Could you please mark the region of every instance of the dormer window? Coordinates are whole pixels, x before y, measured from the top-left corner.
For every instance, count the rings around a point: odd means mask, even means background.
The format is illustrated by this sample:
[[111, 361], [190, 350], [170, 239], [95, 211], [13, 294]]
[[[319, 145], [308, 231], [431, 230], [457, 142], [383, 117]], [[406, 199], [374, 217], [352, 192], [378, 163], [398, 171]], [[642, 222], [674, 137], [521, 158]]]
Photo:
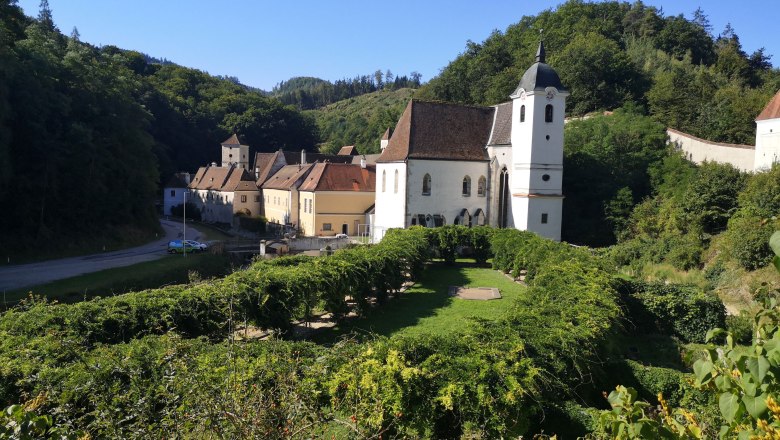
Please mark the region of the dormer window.
[[545, 122], [549, 123], [553, 122], [553, 105], [549, 104], [547, 104], [545, 108]]
[[525, 105], [522, 105], [520, 109], [520, 121], [521, 123], [525, 121]]

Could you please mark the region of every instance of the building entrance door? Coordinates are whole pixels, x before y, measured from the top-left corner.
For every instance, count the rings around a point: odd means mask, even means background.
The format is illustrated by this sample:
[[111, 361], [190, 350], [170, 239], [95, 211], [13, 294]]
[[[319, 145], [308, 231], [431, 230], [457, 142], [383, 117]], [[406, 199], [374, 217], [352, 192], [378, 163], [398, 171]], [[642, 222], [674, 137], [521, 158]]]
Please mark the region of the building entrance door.
[[347, 225], [346, 223], [342, 225], [342, 233], [348, 235], [348, 223]]

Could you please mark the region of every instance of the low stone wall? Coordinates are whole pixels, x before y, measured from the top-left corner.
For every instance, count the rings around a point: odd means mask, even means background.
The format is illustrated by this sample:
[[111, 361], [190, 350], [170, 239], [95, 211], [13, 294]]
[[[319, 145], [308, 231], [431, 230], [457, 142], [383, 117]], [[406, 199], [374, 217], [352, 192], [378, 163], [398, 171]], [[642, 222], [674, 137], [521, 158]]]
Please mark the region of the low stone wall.
[[693, 162], [699, 164], [705, 161], [710, 161], [722, 163], [730, 163], [740, 170], [752, 172], [754, 170], [755, 150], [755, 146], [713, 142], [698, 138], [694, 136], [669, 128], [667, 131], [670, 141], [686, 154], [686, 157]]
[[311, 237], [301, 237], [287, 240], [290, 251], [296, 251], [317, 250], [325, 248], [326, 246], [330, 246], [333, 250], [345, 247], [351, 241], [347, 238], [333, 238]]

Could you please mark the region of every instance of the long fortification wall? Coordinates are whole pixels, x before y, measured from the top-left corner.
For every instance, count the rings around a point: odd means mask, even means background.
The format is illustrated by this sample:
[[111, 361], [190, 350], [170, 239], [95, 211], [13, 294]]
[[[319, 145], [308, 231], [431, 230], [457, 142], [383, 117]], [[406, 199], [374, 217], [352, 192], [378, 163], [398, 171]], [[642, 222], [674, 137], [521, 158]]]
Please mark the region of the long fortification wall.
[[708, 141], [670, 128], [666, 130], [670, 140], [679, 149], [685, 153], [687, 158], [693, 162], [699, 164], [706, 160], [723, 163], [730, 163], [740, 170], [752, 172], [754, 170], [755, 150], [755, 146], [735, 144], [721, 143]]

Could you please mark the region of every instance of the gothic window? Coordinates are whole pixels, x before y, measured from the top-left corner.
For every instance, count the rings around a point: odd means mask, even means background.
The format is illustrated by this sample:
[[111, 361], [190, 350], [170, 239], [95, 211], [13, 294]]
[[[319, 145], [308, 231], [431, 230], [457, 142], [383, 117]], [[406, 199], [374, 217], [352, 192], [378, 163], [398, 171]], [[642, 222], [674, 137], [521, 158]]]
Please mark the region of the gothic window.
[[525, 105], [522, 105], [520, 109], [520, 121], [521, 123], [525, 121]]
[[383, 170], [382, 177], [382, 192], [385, 192], [386, 190], [386, 172], [387, 171]]
[[430, 195], [431, 193], [431, 178], [430, 174], [425, 174], [424, 178], [423, 179], [422, 191], [422, 195]]
[[398, 193], [398, 186], [399, 174], [398, 170], [395, 170], [394, 177], [394, 193]]
[[471, 192], [471, 180], [469, 176], [465, 176], [463, 179], [462, 184], [462, 195], [467, 197], [470, 196]]
[[481, 176], [478, 180], [478, 194], [476, 194], [480, 197], [484, 197], [486, 194], [486, 180], [485, 176]]
[[545, 122], [549, 123], [554, 121], [553, 120], [553, 107], [551, 104], [547, 104], [545, 108]]

